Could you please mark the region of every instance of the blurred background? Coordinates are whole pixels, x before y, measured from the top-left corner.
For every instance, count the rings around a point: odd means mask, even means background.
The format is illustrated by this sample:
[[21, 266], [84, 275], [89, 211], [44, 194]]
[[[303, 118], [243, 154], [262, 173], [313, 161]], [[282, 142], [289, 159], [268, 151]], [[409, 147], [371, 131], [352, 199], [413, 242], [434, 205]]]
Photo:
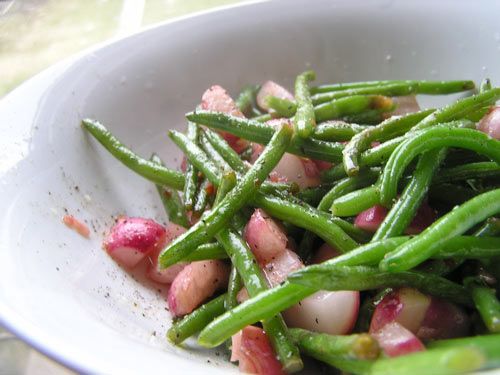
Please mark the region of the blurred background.
[[[113, 38], [122, 37], [138, 31], [142, 28], [176, 17], [225, 5], [247, 2], [249, 0], [0, 0], [0, 98], [31, 77], [54, 63], [96, 44]], [[73, 373], [41, 355], [0, 327], [0, 375], [28, 374], [33, 375], [68, 375]]]

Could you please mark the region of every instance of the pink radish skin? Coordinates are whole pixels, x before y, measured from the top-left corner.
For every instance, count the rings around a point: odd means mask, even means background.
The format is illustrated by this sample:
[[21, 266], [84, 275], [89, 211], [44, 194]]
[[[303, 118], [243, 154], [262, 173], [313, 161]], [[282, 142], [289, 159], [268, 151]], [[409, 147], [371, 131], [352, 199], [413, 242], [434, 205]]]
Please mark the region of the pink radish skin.
[[244, 238], [248, 244], [259, 263], [266, 263], [270, 261], [281, 253], [285, 251], [287, 244], [287, 238], [282, 228], [268, 215], [261, 209], [256, 209], [250, 219], [245, 228], [244, 234]]
[[492, 108], [487, 115], [482, 118], [478, 125], [478, 130], [479, 130], [500, 141], [500, 107], [497, 106]]
[[470, 327], [470, 320], [467, 314], [459, 307], [453, 304], [433, 297], [431, 303], [421, 324], [417, 332], [417, 336], [424, 341], [442, 339], [447, 339], [461, 337], [468, 335]]
[[412, 113], [420, 111], [420, 107], [415, 96], [413, 95], [408, 96], [392, 97], [393, 104], [397, 104], [397, 108], [390, 114], [393, 116], [401, 116]]
[[278, 84], [273, 81], [266, 81], [261, 87], [257, 95], [256, 100], [259, 107], [266, 111], [270, 112], [274, 111], [270, 109], [266, 102], [266, 98], [269, 96], [274, 96], [283, 99], [294, 100], [293, 95], [287, 90]]
[[269, 262], [261, 266], [270, 286], [272, 287], [276, 286], [285, 281], [288, 275], [289, 274], [303, 267], [303, 263], [302, 262], [295, 252], [294, 252], [286, 248], [283, 252], [276, 256]]
[[318, 250], [314, 255], [311, 260], [311, 263], [316, 264], [320, 264], [341, 254], [341, 253], [336, 250], [326, 243], [324, 243]]
[[[358, 214], [355, 220], [355, 225], [360, 228], [369, 232], [375, 233], [387, 215], [388, 211], [386, 208], [380, 205], [376, 205]], [[427, 227], [433, 223], [436, 217], [435, 211], [427, 204], [423, 203], [417, 212], [417, 213], [407, 229], [405, 230], [405, 234], [417, 234], [423, 231]]]
[[146, 275], [150, 279], [156, 282], [164, 284], [171, 284], [177, 275], [187, 264], [184, 262], [178, 263], [164, 269], [160, 269], [158, 262], [158, 257], [163, 248], [172, 241], [186, 231], [185, 228], [173, 223], [168, 223], [165, 229], [166, 230], [165, 241], [162, 247], [159, 247], [149, 255], [150, 263]]
[[149, 254], [157, 249], [162, 247], [165, 242], [166, 231], [163, 226], [150, 219], [131, 217], [121, 217], [111, 229], [110, 232], [103, 242], [103, 246], [110, 256], [119, 264], [128, 269], [132, 269]]
[[246, 326], [243, 330], [232, 336], [232, 343], [231, 362], [239, 361], [239, 372], [250, 374], [275, 375], [284, 375], [280, 362], [278, 361], [265, 332], [260, 328], [252, 326]]
[[369, 331], [370, 333], [378, 331], [391, 322], [397, 322], [412, 332], [416, 334], [421, 325], [426, 315], [428, 309], [431, 303], [431, 297], [427, 296], [412, 288], [400, 288], [386, 295], [376, 307], [371, 322]]
[[174, 316], [182, 316], [191, 312], [219, 289], [227, 285], [229, 274], [229, 267], [223, 262], [219, 260], [210, 260], [206, 261], [201, 261], [193, 262], [183, 268], [177, 275], [173, 281], [168, 293], [168, 303], [170, 311]]
[[[206, 110], [226, 113], [238, 117], [244, 117], [243, 113], [239, 109], [234, 101], [227, 93], [225, 89], [218, 85], [214, 85], [204, 92], [201, 103], [201, 109]], [[238, 153], [243, 151], [250, 144], [246, 141], [228, 132], [220, 132], [224, 138], [231, 146]]]
[[425, 350], [425, 346], [423, 344], [415, 335], [400, 324], [396, 322], [392, 322], [375, 332], [370, 334], [376, 339], [386, 355], [390, 357], [395, 357]]

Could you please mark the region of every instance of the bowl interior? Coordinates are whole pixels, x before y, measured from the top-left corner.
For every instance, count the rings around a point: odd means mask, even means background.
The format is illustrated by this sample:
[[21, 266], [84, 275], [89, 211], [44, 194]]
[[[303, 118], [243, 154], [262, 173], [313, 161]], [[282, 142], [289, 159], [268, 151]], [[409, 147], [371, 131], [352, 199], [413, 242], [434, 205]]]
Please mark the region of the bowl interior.
[[[167, 221], [153, 186], [119, 164], [79, 127], [80, 119], [88, 117], [100, 120], [117, 136], [141, 155], [148, 156], [155, 150], [172, 167], [178, 167], [180, 154], [166, 136], [169, 128], [185, 129], [184, 113], [196, 107], [204, 90], [217, 82], [234, 95], [245, 85], [272, 79], [291, 88], [296, 74], [306, 69], [316, 69], [319, 83], [381, 79], [481, 79], [488, 76], [497, 84], [500, 80], [500, 30], [497, 25], [498, 3], [489, 2], [489, 7], [477, 7], [473, 1], [315, 1], [314, 5], [304, 0], [263, 2], [221, 10], [165, 24], [94, 50], [55, 66], [19, 88], [0, 103], [0, 286], [0, 320], [8, 327], [37, 347], [67, 365], [83, 372], [134, 373], [168, 367], [175, 360], [175, 370], [210, 373], [231, 368], [226, 362], [223, 351], [203, 351], [189, 342], [190, 351], [172, 347], [164, 338], [170, 319], [165, 300], [165, 291], [153, 285], [147, 286], [115, 265], [101, 249], [103, 234], [118, 214], [152, 217], [161, 222]], [[84, 239], [63, 225], [61, 219], [67, 212], [86, 222], [91, 229], [91, 239]], [[421, 99], [424, 105], [447, 103], [451, 98]]]

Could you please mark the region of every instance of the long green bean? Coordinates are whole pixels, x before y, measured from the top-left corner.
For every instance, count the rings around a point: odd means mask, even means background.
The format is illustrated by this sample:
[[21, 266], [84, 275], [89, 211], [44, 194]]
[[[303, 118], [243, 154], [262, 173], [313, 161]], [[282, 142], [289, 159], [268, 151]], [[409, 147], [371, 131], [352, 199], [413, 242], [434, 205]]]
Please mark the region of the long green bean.
[[365, 125], [360, 125], [353, 123], [349, 123], [339, 120], [331, 120], [333, 121], [324, 122], [317, 125], [311, 137], [320, 140], [338, 142], [351, 140], [350, 139], [354, 136], [367, 129], [371, 128], [371, 126]]
[[433, 179], [433, 183], [437, 184], [445, 182], [459, 181], [463, 180], [479, 178], [490, 177], [500, 177], [500, 166], [495, 162], [477, 162], [457, 166], [440, 170], [439, 174]]
[[307, 71], [297, 76], [295, 83], [295, 99], [297, 103], [297, 107], [293, 122], [295, 132], [302, 138], [308, 138], [316, 125], [315, 114], [311, 100], [308, 83], [309, 82], [315, 79], [315, 73], [312, 71]]
[[[198, 172], [194, 165], [187, 161], [186, 164], [185, 183], [183, 191], [183, 198], [186, 211], [190, 211], [194, 208], [196, 191], [198, 190], [199, 180]], [[196, 144], [198, 143], [199, 131], [199, 127], [198, 125], [188, 121], [187, 138]]]
[[496, 295], [496, 290], [485, 285], [479, 280], [472, 277], [464, 279], [464, 283], [469, 289], [476, 308], [480, 314], [483, 321], [488, 330], [493, 333], [500, 333], [500, 303]]
[[380, 203], [380, 192], [378, 186], [374, 185], [351, 192], [340, 197], [334, 200], [330, 209], [333, 215], [338, 216], [353, 216], [375, 205]]

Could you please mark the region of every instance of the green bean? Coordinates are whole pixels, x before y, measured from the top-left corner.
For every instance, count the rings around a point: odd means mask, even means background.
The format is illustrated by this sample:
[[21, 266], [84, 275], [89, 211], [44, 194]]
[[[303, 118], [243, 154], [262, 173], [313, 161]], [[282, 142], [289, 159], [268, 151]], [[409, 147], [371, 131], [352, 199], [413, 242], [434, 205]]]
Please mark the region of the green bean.
[[231, 167], [221, 155], [219, 152], [206, 137], [205, 132], [200, 133], [200, 146], [210, 158], [218, 168], [222, 172], [231, 170]]
[[434, 178], [433, 183], [437, 184], [445, 182], [458, 181], [470, 179], [489, 177], [500, 177], [500, 167], [497, 163], [493, 162], [476, 162], [440, 170], [439, 175]]
[[133, 171], [147, 179], [157, 184], [170, 187], [179, 190], [183, 189], [185, 180], [182, 173], [172, 170], [140, 157], [125, 146], [114, 136], [107, 130], [105, 126], [98, 122], [90, 119], [86, 119], [82, 121], [82, 126], [117, 159]]
[[340, 228], [334, 221], [331, 215], [317, 210], [306, 204], [300, 204], [274, 196], [268, 196], [258, 193], [253, 200], [254, 204], [260, 207], [272, 216], [313, 232], [320, 237], [330, 245], [341, 252], [346, 252], [356, 247], [357, 243]]
[[486, 79], [483, 79], [480, 85], [479, 90], [480, 93], [493, 89], [492, 88], [491, 82], [489, 78], [484, 78]]
[[316, 76], [314, 71], [307, 71], [297, 76], [295, 83], [295, 98], [297, 105], [297, 107], [293, 122], [295, 133], [302, 138], [308, 138], [312, 132], [316, 124], [314, 111], [309, 90], [308, 82], [314, 80]]
[[[176, 190], [156, 184], [156, 188], [170, 222], [177, 224], [186, 228], [189, 227], [189, 224], [184, 206], [179, 194]], [[151, 161], [163, 166], [164, 165], [162, 161], [157, 154], [153, 153], [150, 159]]]
[[386, 165], [381, 178], [380, 189], [380, 196], [382, 204], [387, 205], [391, 204], [397, 193], [398, 182], [406, 167], [416, 155], [440, 147], [458, 147], [472, 150], [489, 157], [495, 162], [500, 163], [500, 142], [479, 131], [465, 128], [451, 128], [448, 126], [436, 126], [415, 134], [413, 137], [408, 139], [399, 146], [390, 157]]
[[225, 251], [222, 246], [217, 243], [207, 243], [199, 246], [185, 257], [181, 259], [184, 261], [189, 262], [201, 260], [220, 259], [226, 259], [227, 255]]
[[[183, 191], [183, 196], [185, 208], [187, 211], [191, 211], [193, 209], [195, 202], [195, 198], [196, 192], [198, 188], [199, 182], [198, 177], [198, 172], [196, 168], [189, 162], [186, 163], [185, 183]], [[199, 131], [199, 126], [191, 122], [188, 122], [187, 136], [189, 140], [196, 144], [198, 143]]]
[[338, 216], [353, 216], [358, 214], [363, 211], [380, 203], [380, 194], [378, 186], [374, 185], [348, 193], [334, 200], [330, 209], [333, 215]]
[[406, 286], [413, 287], [425, 293], [447, 299], [460, 304], [471, 305], [471, 299], [465, 288], [444, 278], [430, 274], [415, 271], [395, 272], [384, 272], [374, 267], [364, 266], [341, 266], [324, 263], [324, 264], [309, 266], [301, 269], [288, 276], [288, 282], [295, 283], [319, 290], [329, 290], [333, 291], [344, 290], [371, 290], [386, 287], [397, 287]]
[[332, 207], [333, 202], [341, 197], [358, 189], [363, 188], [370, 184], [374, 183], [378, 177], [379, 173], [379, 169], [369, 169], [362, 172], [359, 176], [349, 177], [342, 180], [338, 181], [330, 191], [324, 195], [317, 208], [322, 211], [325, 211]]
[[326, 184], [329, 183], [333, 183], [347, 176], [347, 175], [344, 168], [342, 164], [339, 164], [327, 170], [322, 172], [320, 175], [321, 181]]
[[[325, 362], [344, 371], [352, 371], [354, 366], [358, 369], [362, 367], [362, 364], [371, 364], [371, 360], [377, 358], [380, 352], [379, 346], [376, 340], [368, 334], [356, 334], [345, 336], [336, 336], [317, 333], [295, 328], [290, 330], [291, 335], [294, 340], [299, 346], [300, 351], [312, 357]], [[352, 366], [345, 366], [346, 362]]]
[[331, 84], [323, 85], [311, 88], [311, 93], [313, 94], [337, 91], [344, 91], [352, 89], [371, 87], [375, 87], [398, 84], [414, 85], [415, 84], [419, 85], [418, 89], [420, 94], [440, 95], [445, 94], [449, 94], [474, 89], [474, 81], [426, 81], [392, 80], [383, 80], [381, 81], [374, 81], [358, 82]]
[[299, 199], [308, 204], [312, 206], [317, 206], [320, 202], [325, 194], [333, 187], [329, 184], [322, 184], [317, 186], [313, 187], [306, 188], [299, 191], [296, 195]]
[[256, 100], [256, 95], [260, 88], [260, 85], [251, 85], [244, 87], [240, 93], [235, 101], [236, 105], [243, 114], [247, 117], [251, 117], [262, 114], [255, 109]]
[[447, 122], [463, 118], [468, 115], [486, 106], [494, 104], [500, 97], [500, 88], [495, 88], [488, 91], [465, 98], [459, 100], [434, 112], [428, 116], [413, 128], [412, 127], [412, 132], [418, 131], [440, 123]]
[[272, 119], [273, 119], [272, 115], [268, 113], [267, 113], [251, 118], [254, 122], [255, 121], [259, 122], [264, 123]]
[[224, 308], [227, 312], [238, 305], [237, 296], [238, 292], [240, 291], [243, 286], [241, 278], [238, 273], [237, 269], [233, 265], [229, 276], [228, 287], [228, 291], [224, 303]]
[[169, 341], [175, 344], [179, 344], [191, 336], [199, 332], [216, 317], [225, 312], [224, 303], [226, 297], [226, 293], [213, 299], [173, 324], [166, 334]]
[[485, 285], [482, 281], [473, 277], [469, 277], [464, 280], [464, 283], [469, 289], [476, 308], [489, 332], [496, 333], [500, 333], [500, 303], [496, 296], [496, 290]]
[[170, 243], [162, 252], [159, 257], [159, 263], [161, 267], [166, 267], [170, 264], [173, 264], [184, 257], [196, 247], [203, 243], [208, 241], [228, 223], [233, 215], [240, 210], [255, 193], [260, 185], [281, 158], [290, 140], [292, 133], [290, 125], [283, 125], [275, 134], [264, 151], [252, 167], [236, 186], [219, 204], [214, 206], [211, 211], [206, 214], [192, 227], [182, 235]]
[[380, 359], [375, 361], [364, 374], [375, 375], [417, 375], [431, 373], [434, 375], [454, 375], [472, 373], [485, 367], [487, 363], [485, 356], [482, 351], [474, 348], [465, 347], [457, 347], [455, 348], [447, 348], [427, 350], [397, 357]]
[[357, 242], [364, 243], [368, 242], [371, 238], [371, 234], [349, 222], [342, 219], [338, 217], [332, 217], [332, 221], [339, 227], [348, 235]]
[[197, 217], [202, 214], [207, 206], [209, 198], [209, 189], [213, 188], [212, 183], [207, 179], [203, 179], [198, 188], [195, 198], [195, 203], [193, 207], [193, 214]]
[[220, 344], [247, 325], [255, 323], [261, 320], [266, 320], [271, 318], [282, 311], [292, 306], [316, 291], [310, 288], [285, 282], [279, 286], [269, 289], [242, 303], [230, 311], [225, 313], [204, 328], [198, 338], [198, 343], [205, 347], [214, 347]]
[[294, 116], [297, 108], [297, 104], [293, 101], [286, 99], [273, 96], [268, 96], [265, 100], [267, 105], [272, 109], [281, 117], [285, 117], [290, 118]]
[[375, 125], [379, 124], [390, 116], [390, 113], [396, 109], [396, 105], [393, 101], [391, 106], [386, 108], [378, 109], [372, 109], [361, 112], [348, 115], [344, 115], [339, 119], [348, 123], [353, 123], [371, 125]]
[[487, 367], [492, 368], [500, 365], [500, 355], [498, 350], [500, 341], [500, 334], [492, 334], [488, 335], [478, 336], [443, 340], [439, 340], [428, 343], [430, 349], [461, 348], [472, 348], [477, 349], [484, 353], [487, 359]]
[[419, 264], [438, 252], [443, 242], [452, 237], [462, 234], [476, 224], [499, 212], [500, 212], [500, 189], [496, 189], [477, 196], [451, 211], [439, 219], [417, 236], [388, 254], [379, 264], [380, 269], [394, 272], [407, 270]]
[[343, 121], [337, 120], [333, 120], [331, 121], [325, 122], [317, 125], [311, 137], [321, 140], [338, 142], [350, 140], [353, 136], [367, 129], [371, 128], [371, 126], [364, 125], [360, 125], [353, 123], [347, 123]]
[[[186, 114], [187, 118], [194, 122], [205, 125], [211, 128], [228, 132], [242, 138], [264, 145], [268, 143], [275, 131], [272, 127], [266, 125], [254, 120], [245, 119], [229, 115], [224, 113], [205, 111], [197, 111]], [[342, 144], [338, 143], [327, 142], [310, 138], [311, 139], [302, 139], [299, 137], [294, 137], [293, 141], [289, 144], [286, 151], [300, 156], [309, 157], [315, 159], [336, 162], [341, 161], [341, 156]]]
[[408, 131], [420, 121], [433, 112], [434, 110], [430, 109], [406, 115], [401, 117], [391, 118], [376, 126], [369, 127], [353, 137], [343, 150], [343, 159], [344, 167], [348, 175], [352, 175], [358, 173], [359, 169], [359, 157], [363, 151], [370, 147], [371, 143], [375, 141], [385, 141], [394, 137], [402, 135]]
[[446, 149], [437, 149], [424, 153], [419, 159], [412, 178], [403, 191], [400, 197], [394, 204], [384, 219], [374, 235], [372, 239], [373, 241], [400, 235], [404, 232], [415, 216], [423, 201], [426, 196], [433, 177], [446, 155]]
[[344, 97], [332, 100], [321, 104], [314, 107], [315, 118], [318, 123], [329, 120], [342, 118], [342, 117], [361, 113], [367, 110], [374, 109], [382, 111], [391, 111], [394, 107], [392, 100], [388, 97], [376, 95], [354, 95], [352, 96]]
[[205, 135], [207, 139], [212, 145], [214, 149], [218, 152], [232, 169], [239, 173], [245, 173], [248, 169], [244, 164], [238, 155], [220, 135], [210, 130], [206, 130]]
[[199, 146], [192, 142], [183, 134], [174, 130], [170, 130], [169, 136], [173, 141], [184, 153], [190, 162], [200, 171], [201, 171], [206, 178], [215, 185], [218, 185], [219, 181], [219, 176], [222, 171], [218, 168], [214, 162], [208, 158], [206, 154]]
[[492, 217], [487, 219], [484, 223], [474, 234], [476, 236], [499, 236], [500, 234], [500, 219], [495, 217]]

